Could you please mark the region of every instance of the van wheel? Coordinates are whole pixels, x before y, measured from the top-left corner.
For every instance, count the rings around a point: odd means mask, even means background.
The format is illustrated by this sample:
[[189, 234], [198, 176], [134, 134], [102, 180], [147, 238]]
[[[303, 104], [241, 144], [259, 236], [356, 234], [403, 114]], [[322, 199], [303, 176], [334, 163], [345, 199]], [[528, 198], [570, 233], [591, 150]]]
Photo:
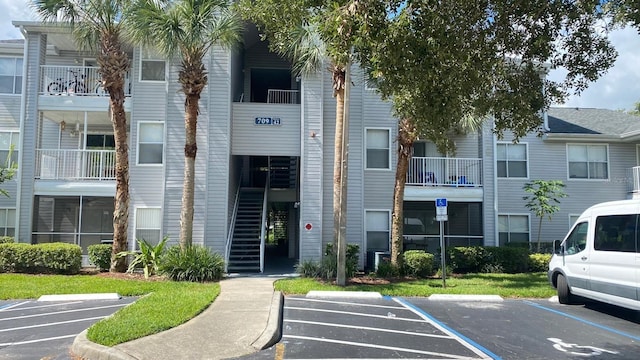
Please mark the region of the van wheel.
[[572, 304], [574, 300], [574, 296], [571, 293], [569, 288], [565, 277], [560, 273], [557, 277], [557, 291], [559, 302], [562, 304]]

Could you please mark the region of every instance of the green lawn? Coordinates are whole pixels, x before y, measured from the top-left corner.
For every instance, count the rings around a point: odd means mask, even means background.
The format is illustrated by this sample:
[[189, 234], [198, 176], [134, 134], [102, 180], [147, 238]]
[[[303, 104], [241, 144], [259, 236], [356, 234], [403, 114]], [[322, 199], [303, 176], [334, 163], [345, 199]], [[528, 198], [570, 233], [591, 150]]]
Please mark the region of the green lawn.
[[[187, 321], [206, 309], [219, 294], [220, 288], [219, 283], [198, 283], [117, 279], [93, 275], [78, 275], [72, 276], [48, 275], [0, 274], [0, 299], [32, 299], [47, 294], [63, 294], [116, 292], [123, 296], [142, 296], [138, 301], [118, 311], [111, 317], [100, 321], [89, 328], [88, 338], [97, 343], [110, 346], [163, 331], [176, 326]], [[555, 294], [555, 290], [550, 286], [544, 273], [532, 274], [470, 274], [447, 278], [447, 289], [442, 289], [442, 279], [418, 280], [375, 285], [351, 285], [343, 288], [308, 278], [282, 279], [275, 282], [275, 289], [287, 294], [305, 294], [311, 290], [375, 291], [388, 296], [428, 296], [434, 294], [485, 294], [498, 295], [509, 298], [545, 298]]]
[[208, 283], [204, 284], [183, 282], [134, 280], [116, 279], [92, 275], [77, 275], [73, 276], [47, 275], [0, 274], [0, 299], [31, 299], [47, 294], [67, 294], [115, 292], [123, 296], [140, 296], [148, 294], [132, 304], [120, 310], [111, 317], [102, 320], [90, 327], [88, 334], [89, 339], [99, 344], [110, 346], [163, 331], [188, 321], [208, 307], [221, 291], [218, 283]]

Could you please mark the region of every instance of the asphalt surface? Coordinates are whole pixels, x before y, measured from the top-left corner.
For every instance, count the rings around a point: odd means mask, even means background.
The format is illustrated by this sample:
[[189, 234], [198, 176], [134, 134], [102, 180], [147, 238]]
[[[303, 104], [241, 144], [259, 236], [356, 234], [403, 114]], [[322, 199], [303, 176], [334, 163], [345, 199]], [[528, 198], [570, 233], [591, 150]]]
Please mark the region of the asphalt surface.
[[136, 298], [123, 298], [119, 300], [66, 301], [62, 302], [41, 302], [29, 300], [23, 301], [0, 301], [0, 359], [8, 359], [15, 360], [19, 359], [30, 360], [39, 359], [54, 360], [71, 359], [69, 349], [76, 335], [101, 319], [110, 315], [130, 303], [136, 300]]
[[567, 306], [548, 300], [467, 301], [461, 300], [436, 301], [425, 298], [332, 299], [286, 297], [283, 318], [283, 337], [275, 347], [241, 359], [348, 359], [352, 358], [383, 359], [404, 358], [463, 359], [640, 359], [640, 312], [599, 303]]

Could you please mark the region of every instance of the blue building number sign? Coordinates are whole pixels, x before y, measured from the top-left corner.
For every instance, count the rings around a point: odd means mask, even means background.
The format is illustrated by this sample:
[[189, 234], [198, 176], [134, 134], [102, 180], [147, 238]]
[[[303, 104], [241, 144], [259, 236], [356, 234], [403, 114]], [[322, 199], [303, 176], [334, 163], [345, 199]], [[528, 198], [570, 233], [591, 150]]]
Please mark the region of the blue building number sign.
[[255, 120], [255, 125], [281, 125], [281, 119], [277, 117], [256, 117]]

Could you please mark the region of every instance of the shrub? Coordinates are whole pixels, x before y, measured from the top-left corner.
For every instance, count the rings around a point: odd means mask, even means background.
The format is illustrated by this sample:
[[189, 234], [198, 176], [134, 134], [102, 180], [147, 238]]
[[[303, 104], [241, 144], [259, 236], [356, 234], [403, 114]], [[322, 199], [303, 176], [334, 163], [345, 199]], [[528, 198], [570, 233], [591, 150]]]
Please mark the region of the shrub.
[[[354, 276], [358, 269], [359, 251], [359, 246], [355, 244], [347, 244], [346, 259], [346, 277], [350, 277]], [[330, 243], [326, 245], [323, 261], [322, 261], [326, 266], [330, 266], [333, 270], [334, 275], [326, 278], [327, 279], [335, 277], [335, 273], [337, 268], [337, 255], [333, 248], [333, 244]], [[326, 271], [327, 273], [330, 271]]]
[[454, 247], [447, 250], [448, 259], [447, 264], [451, 266], [452, 270], [457, 273], [479, 273], [485, 265], [490, 262], [490, 256], [485, 247], [477, 246], [473, 247]]
[[186, 281], [195, 282], [216, 281], [222, 278], [224, 271], [224, 259], [219, 253], [211, 253], [208, 248], [195, 245], [188, 246], [183, 250], [177, 245], [170, 248], [160, 262], [159, 271], [174, 281]]
[[404, 258], [405, 274], [419, 278], [423, 277], [427, 277], [433, 275], [434, 254], [424, 252], [423, 250], [410, 250], [403, 253]]
[[0, 236], [0, 244], [7, 243], [14, 243], [14, 238], [10, 236]]
[[133, 255], [133, 259], [129, 265], [127, 272], [133, 272], [138, 267], [142, 267], [145, 278], [158, 272], [160, 258], [164, 253], [165, 249], [165, 245], [168, 239], [166, 236], [155, 246], [143, 239], [141, 240], [137, 240], [140, 250], [138, 251], [126, 251], [118, 253], [117, 256], [121, 257]]
[[108, 244], [96, 244], [88, 246], [88, 254], [90, 262], [96, 266], [99, 270], [104, 271], [109, 270], [110, 266], [112, 250], [112, 245]]
[[79, 245], [63, 243], [46, 243], [33, 245], [22, 243], [5, 243], [0, 245], [0, 271], [5, 272], [34, 273], [77, 274], [81, 268], [82, 258], [82, 251]]
[[529, 261], [529, 251], [527, 248], [513, 247], [486, 247], [485, 249], [489, 255], [490, 260], [488, 263], [501, 266], [505, 273], [522, 273], [528, 271]]
[[548, 265], [551, 259], [552, 254], [543, 254], [538, 253], [534, 254], [529, 254], [529, 271], [534, 272], [543, 272], [548, 270]]
[[318, 262], [311, 260], [305, 260], [295, 265], [296, 272], [302, 277], [309, 278], [316, 278], [320, 277], [320, 265]]
[[378, 263], [378, 266], [376, 270], [376, 276], [382, 278], [387, 278], [396, 277], [400, 276], [401, 270], [398, 266], [393, 264], [389, 261], [382, 261]]

